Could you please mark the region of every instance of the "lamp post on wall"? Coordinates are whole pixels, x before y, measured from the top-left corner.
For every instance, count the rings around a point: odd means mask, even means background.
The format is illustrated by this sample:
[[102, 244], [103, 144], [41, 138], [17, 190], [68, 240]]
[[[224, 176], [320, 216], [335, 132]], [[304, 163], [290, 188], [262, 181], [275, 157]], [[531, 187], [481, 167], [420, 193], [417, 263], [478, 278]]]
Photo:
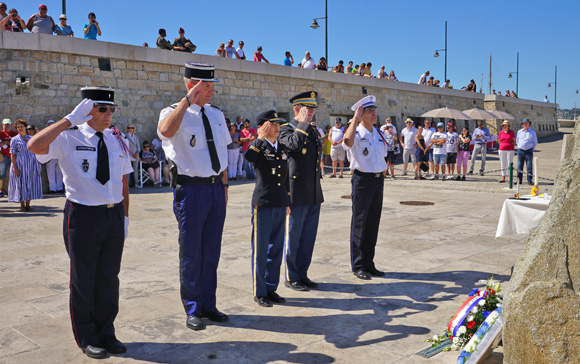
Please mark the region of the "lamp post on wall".
[[510, 72], [508, 76], [508, 78], [512, 79], [512, 74], [516, 74], [516, 94], [519, 98], [518, 86], [519, 80], [519, 52], [517, 52], [517, 71], [515, 72]]
[[447, 71], [447, 21], [445, 21], [445, 48], [443, 49], [435, 50], [434, 57], [437, 58], [439, 57], [439, 53], [437, 52], [441, 51], [445, 52], [444, 79], [444, 83], [447, 79], [446, 73]]
[[329, 64], [328, 53], [328, 14], [327, 10], [328, 6], [328, 0], [325, 0], [325, 17], [315, 18], [313, 19], [313, 23], [311, 24], [311, 28], [315, 29], [319, 28], [319, 23], [318, 25], [317, 20], [324, 19], [325, 21], [325, 58], [327, 65]]
[[557, 90], [557, 64], [555, 67], [555, 81], [549, 83], [547, 87], [550, 88], [552, 83], [554, 84], [554, 103], [558, 103], [556, 102]]

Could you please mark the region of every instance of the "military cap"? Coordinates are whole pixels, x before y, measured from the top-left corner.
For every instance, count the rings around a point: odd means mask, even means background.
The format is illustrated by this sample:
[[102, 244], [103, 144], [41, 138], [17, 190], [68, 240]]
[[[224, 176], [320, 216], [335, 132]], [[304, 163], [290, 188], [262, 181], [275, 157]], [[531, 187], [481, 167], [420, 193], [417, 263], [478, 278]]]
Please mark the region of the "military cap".
[[116, 106], [114, 102], [114, 89], [109, 87], [82, 87], [81, 90], [81, 97], [84, 99], [88, 99], [92, 100], [96, 104], [104, 104]]
[[188, 79], [210, 82], [218, 82], [220, 81], [214, 78], [214, 69], [215, 69], [214, 65], [207, 64], [203, 63], [189, 62], [185, 62], [185, 70], [184, 77]]
[[351, 110], [354, 111], [361, 105], [362, 105], [364, 109], [373, 108], [377, 108], [376, 103], [375, 105], [376, 97], [373, 95], [368, 95], [360, 100], [351, 107]]
[[294, 96], [289, 100], [294, 106], [299, 105], [303, 105], [309, 108], [317, 108], [317, 104], [316, 99], [318, 93], [314, 91], [308, 91], [300, 93]]
[[266, 121], [281, 123], [281, 122], [285, 122], [286, 120], [282, 118], [280, 118], [275, 110], [268, 110], [260, 113], [256, 116], [257, 125], [259, 126], [263, 125]]

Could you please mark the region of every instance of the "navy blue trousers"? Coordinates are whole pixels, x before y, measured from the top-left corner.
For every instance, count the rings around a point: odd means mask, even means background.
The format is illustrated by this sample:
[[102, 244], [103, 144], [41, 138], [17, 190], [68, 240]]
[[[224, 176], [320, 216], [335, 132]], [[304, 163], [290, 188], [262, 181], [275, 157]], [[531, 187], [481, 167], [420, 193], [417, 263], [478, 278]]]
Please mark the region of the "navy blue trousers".
[[179, 229], [180, 289], [182, 302], [188, 316], [200, 316], [202, 312], [208, 312], [216, 310], [217, 271], [220, 256], [223, 228], [226, 214], [225, 193], [223, 184], [220, 182], [213, 185], [178, 185], [173, 189], [174, 195], [174, 212], [177, 219]]
[[352, 209], [351, 232], [351, 261], [352, 271], [356, 272], [361, 270], [366, 271], [375, 269], [374, 258], [380, 220], [382, 211], [384, 179], [381, 174], [379, 178], [375, 178], [372, 174], [357, 174], [356, 170], [351, 179], [352, 189]]
[[517, 154], [517, 177], [520, 183], [522, 184], [524, 163], [526, 164], [527, 168], [527, 179], [529, 183], [533, 181], [533, 149], [525, 150], [518, 149]]
[[121, 202], [110, 208], [103, 206], [86, 206], [66, 200], [64, 212], [63, 233], [66, 250], [70, 259], [70, 299], [69, 304], [72, 327], [77, 345], [82, 348], [90, 345], [102, 347], [101, 342], [105, 335], [116, 335], [113, 324], [118, 312], [119, 290], [119, 274], [124, 243], [124, 209]]
[[286, 207], [275, 207], [253, 206], [252, 211], [252, 265], [253, 286], [254, 296], [259, 297], [267, 296], [267, 292], [276, 291], [279, 283], [281, 265], [284, 249], [284, 240], [286, 227], [288, 220], [286, 216]]
[[311, 262], [318, 227], [320, 210], [320, 205], [302, 205], [290, 204], [291, 211], [289, 219], [289, 228], [287, 232], [286, 243], [286, 280], [291, 281], [295, 281], [307, 278], [307, 272]]

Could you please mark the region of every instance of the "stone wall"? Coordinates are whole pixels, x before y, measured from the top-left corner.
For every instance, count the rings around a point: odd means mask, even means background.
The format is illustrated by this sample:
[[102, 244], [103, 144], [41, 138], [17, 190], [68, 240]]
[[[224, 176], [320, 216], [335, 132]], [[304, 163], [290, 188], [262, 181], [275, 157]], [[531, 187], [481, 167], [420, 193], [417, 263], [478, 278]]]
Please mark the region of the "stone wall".
[[136, 124], [138, 134], [144, 139], [153, 138], [160, 110], [184, 97], [185, 89], [182, 79], [184, 61], [204, 62], [216, 65], [216, 76], [221, 81], [215, 85], [216, 94], [211, 102], [224, 111], [227, 118], [234, 119], [237, 114], [252, 120], [260, 111], [273, 108], [286, 117], [292, 112], [288, 99], [296, 93], [313, 89], [319, 92], [319, 107], [316, 118], [320, 125], [327, 124], [337, 116], [347, 119], [353, 115], [349, 107], [364, 96], [364, 92], [377, 96], [378, 114], [381, 121], [391, 115], [400, 129], [408, 116], [418, 120], [420, 115], [432, 109], [445, 106], [462, 110], [474, 107], [505, 110], [517, 118], [517, 129], [521, 119], [528, 116], [541, 137], [556, 132], [556, 105], [536, 101], [515, 99], [425, 86], [403, 82], [363, 78], [355, 76], [203, 55], [168, 51], [114, 43], [38, 34], [0, 32], [0, 116], [25, 119], [41, 126], [49, 119], [58, 120], [68, 113], [80, 100], [80, 87], [105, 85], [116, 88], [116, 101], [120, 107], [114, 118], [114, 123], [122, 127], [129, 123]]

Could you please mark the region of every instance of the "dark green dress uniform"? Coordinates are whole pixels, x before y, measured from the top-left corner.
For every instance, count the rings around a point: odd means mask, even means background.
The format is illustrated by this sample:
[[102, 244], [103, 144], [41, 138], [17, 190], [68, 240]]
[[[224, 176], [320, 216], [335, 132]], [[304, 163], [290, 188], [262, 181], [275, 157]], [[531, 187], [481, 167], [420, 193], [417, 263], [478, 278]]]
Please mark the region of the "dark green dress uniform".
[[[318, 228], [320, 205], [324, 200], [320, 180], [321, 180], [320, 159], [322, 154], [323, 140], [315, 127], [306, 122], [299, 122], [294, 119], [288, 123], [281, 126], [279, 140], [288, 150], [290, 206], [291, 210], [287, 235], [286, 258], [286, 285], [290, 288], [297, 290], [307, 290], [307, 287], [313, 288], [318, 285], [308, 279], [307, 272], [310, 265]], [[316, 107], [316, 92], [310, 91], [295, 96], [290, 100], [295, 105], [303, 105], [309, 107]]]
[[[257, 178], [252, 200], [252, 261], [253, 293], [256, 298], [266, 298], [272, 296], [279, 286], [280, 268], [284, 250], [284, 238], [288, 219], [286, 212], [289, 202], [289, 197], [286, 182], [288, 170], [287, 166], [288, 158], [285, 149], [277, 140], [273, 146], [269, 141], [256, 139], [249, 147], [245, 157], [247, 161], [254, 164]], [[270, 122], [278, 122], [277, 114], [271, 110], [275, 118], [270, 118]]]

